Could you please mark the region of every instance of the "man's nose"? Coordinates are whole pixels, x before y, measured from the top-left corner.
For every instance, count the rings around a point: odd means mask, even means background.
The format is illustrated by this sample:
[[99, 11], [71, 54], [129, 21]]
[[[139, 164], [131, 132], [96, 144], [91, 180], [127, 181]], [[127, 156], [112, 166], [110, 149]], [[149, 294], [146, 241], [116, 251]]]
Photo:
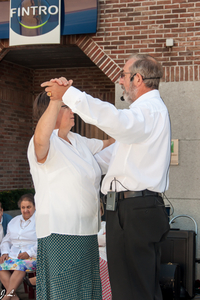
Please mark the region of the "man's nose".
[[119, 84], [122, 85], [124, 81], [124, 80], [121, 76], [119, 79]]

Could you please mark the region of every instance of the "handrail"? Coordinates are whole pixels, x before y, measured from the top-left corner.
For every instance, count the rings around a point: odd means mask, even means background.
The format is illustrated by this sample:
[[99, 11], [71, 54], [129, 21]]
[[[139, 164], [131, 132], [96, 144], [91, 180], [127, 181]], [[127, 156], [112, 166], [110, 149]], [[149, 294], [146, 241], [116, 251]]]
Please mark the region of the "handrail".
[[190, 219], [194, 222], [195, 228], [195, 233], [197, 236], [198, 228], [197, 223], [196, 222], [193, 217], [192, 217], [188, 215], [178, 215], [174, 217], [170, 220], [169, 224], [172, 224], [175, 219], [181, 217], [186, 217]]

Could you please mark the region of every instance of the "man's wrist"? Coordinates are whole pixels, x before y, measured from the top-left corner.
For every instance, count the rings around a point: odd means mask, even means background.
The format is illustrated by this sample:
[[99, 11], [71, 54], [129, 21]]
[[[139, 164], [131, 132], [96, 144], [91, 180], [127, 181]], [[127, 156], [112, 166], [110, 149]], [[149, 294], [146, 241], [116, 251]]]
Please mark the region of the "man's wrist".
[[72, 86], [70, 86], [66, 91], [63, 96], [62, 98], [63, 102], [67, 105], [72, 109], [73, 109], [73, 107], [78, 100], [79, 100], [82, 93], [80, 90]]

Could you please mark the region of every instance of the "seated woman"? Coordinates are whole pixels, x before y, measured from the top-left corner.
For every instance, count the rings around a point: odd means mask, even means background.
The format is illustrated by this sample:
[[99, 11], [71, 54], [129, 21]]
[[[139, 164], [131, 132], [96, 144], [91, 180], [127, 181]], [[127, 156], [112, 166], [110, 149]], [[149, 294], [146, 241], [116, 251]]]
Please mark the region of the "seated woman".
[[31, 272], [36, 270], [37, 236], [36, 238], [35, 223], [35, 207], [34, 196], [31, 194], [25, 194], [19, 199], [18, 204], [21, 211], [22, 215], [17, 216], [10, 221], [7, 229], [7, 233], [3, 239], [1, 245], [0, 269], [0, 280], [6, 289], [6, 292], [3, 298], [0, 299], [6, 300], [10, 299], [15, 300], [19, 300], [19, 298], [16, 294], [16, 290], [22, 282], [26, 272]]

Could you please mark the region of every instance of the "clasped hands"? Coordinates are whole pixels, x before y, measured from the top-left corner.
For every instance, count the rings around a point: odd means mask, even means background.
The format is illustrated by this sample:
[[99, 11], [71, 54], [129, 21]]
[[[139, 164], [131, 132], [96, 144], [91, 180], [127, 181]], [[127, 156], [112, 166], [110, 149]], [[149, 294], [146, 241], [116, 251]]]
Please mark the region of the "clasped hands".
[[56, 78], [52, 79], [49, 81], [44, 82], [40, 85], [43, 87], [46, 87], [45, 90], [48, 94], [49, 93], [51, 101], [52, 100], [62, 100], [62, 97], [64, 94], [72, 84], [73, 82], [73, 80], [68, 80], [64, 77], [59, 77], [61, 78]]
[[[28, 259], [30, 257], [27, 252], [21, 252], [23, 253], [19, 253], [18, 258], [19, 259]], [[7, 254], [3, 254], [0, 258], [0, 264], [4, 263], [4, 261], [9, 259], [9, 255]]]

